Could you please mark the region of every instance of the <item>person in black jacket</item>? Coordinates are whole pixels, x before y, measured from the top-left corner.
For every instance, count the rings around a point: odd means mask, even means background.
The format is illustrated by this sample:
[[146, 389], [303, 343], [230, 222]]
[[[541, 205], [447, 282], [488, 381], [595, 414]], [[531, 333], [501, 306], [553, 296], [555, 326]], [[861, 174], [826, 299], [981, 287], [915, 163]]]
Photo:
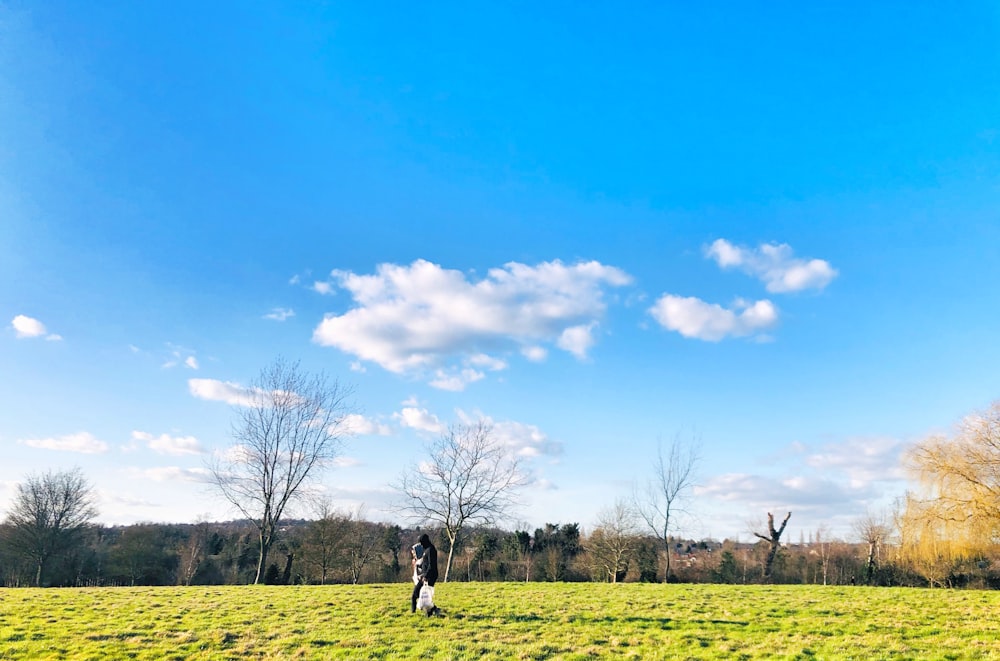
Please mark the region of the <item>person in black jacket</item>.
[[[411, 597], [411, 612], [415, 612], [418, 598], [422, 587], [426, 584], [433, 588], [438, 578], [438, 564], [436, 547], [432, 543], [429, 537], [425, 532], [419, 539], [419, 543], [423, 550], [422, 557], [417, 561], [416, 568], [417, 579]], [[428, 616], [439, 614], [440, 610], [436, 605], [426, 612]]]

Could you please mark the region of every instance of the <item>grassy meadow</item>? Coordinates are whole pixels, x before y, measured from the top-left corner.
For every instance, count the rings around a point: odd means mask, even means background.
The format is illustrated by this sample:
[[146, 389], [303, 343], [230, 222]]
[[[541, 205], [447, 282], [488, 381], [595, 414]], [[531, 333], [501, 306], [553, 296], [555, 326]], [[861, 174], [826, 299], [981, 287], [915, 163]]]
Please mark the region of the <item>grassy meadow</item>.
[[0, 659], [407, 659], [581, 659], [598, 658], [687, 659], [1000, 659], [1000, 592], [809, 586], [737, 586], [719, 585], [439, 583], [435, 599], [445, 615], [433, 618], [409, 612], [410, 585], [166, 587], [67, 589], [0, 589]]

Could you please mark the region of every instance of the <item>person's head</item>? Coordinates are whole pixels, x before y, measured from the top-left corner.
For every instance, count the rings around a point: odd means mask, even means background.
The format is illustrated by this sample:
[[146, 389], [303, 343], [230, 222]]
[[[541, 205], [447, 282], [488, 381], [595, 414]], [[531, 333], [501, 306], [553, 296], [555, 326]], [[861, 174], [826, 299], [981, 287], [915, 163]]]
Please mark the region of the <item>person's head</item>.
[[425, 533], [419, 537], [419, 543], [426, 548], [430, 546], [431, 541], [428, 535]]

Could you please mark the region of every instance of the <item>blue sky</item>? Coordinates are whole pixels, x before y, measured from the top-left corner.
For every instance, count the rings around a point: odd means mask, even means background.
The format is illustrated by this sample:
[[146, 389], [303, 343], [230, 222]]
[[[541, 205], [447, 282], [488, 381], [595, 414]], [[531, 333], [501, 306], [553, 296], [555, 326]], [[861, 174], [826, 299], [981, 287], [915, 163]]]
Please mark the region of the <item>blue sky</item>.
[[231, 402], [263, 366], [282, 355], [355, 388], [356, 432], [322, 485], [342, 508], [365, 504], [370, 518], [394, 519], [390, 485], [445, 425], [482, 416], [530, 464], [535, 480], [511, 526], [573, 521], [585, 526], [646, 477], [660, 440], [701, 438], [703, 458], [686, 533], [748, 539], [747, 522], [790, 509], [793, 538], [824, 526], [845, 536], [860, 513], [885, 506], [906, 489], [898, 458], [907, 445], [1000, 398], [1000, 12], [995, 4], [837, 3], [831, 6], [658, 3], [429, 3], [13, 3], [0, 6], [0, 511], [28, 472], [79, 466], [97, 489], [102, 522], [186, 521], [234, 516], [201, 480], [207, 458], [230, 445]]

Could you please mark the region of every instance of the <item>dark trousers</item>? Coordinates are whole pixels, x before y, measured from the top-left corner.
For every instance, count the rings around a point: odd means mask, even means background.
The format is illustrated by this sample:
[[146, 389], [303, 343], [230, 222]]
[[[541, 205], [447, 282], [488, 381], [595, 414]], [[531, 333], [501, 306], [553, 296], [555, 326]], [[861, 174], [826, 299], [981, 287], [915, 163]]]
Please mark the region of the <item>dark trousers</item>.
[[[415, 585], [412, 593], [411, 600], [411, 612], [415, 612], [417, 602], [421, 589], [425, 583], [425, 579], [420, 579]], [[427, 584], [434, 588], [434, 582], [428, 581], [427, 580]]]

